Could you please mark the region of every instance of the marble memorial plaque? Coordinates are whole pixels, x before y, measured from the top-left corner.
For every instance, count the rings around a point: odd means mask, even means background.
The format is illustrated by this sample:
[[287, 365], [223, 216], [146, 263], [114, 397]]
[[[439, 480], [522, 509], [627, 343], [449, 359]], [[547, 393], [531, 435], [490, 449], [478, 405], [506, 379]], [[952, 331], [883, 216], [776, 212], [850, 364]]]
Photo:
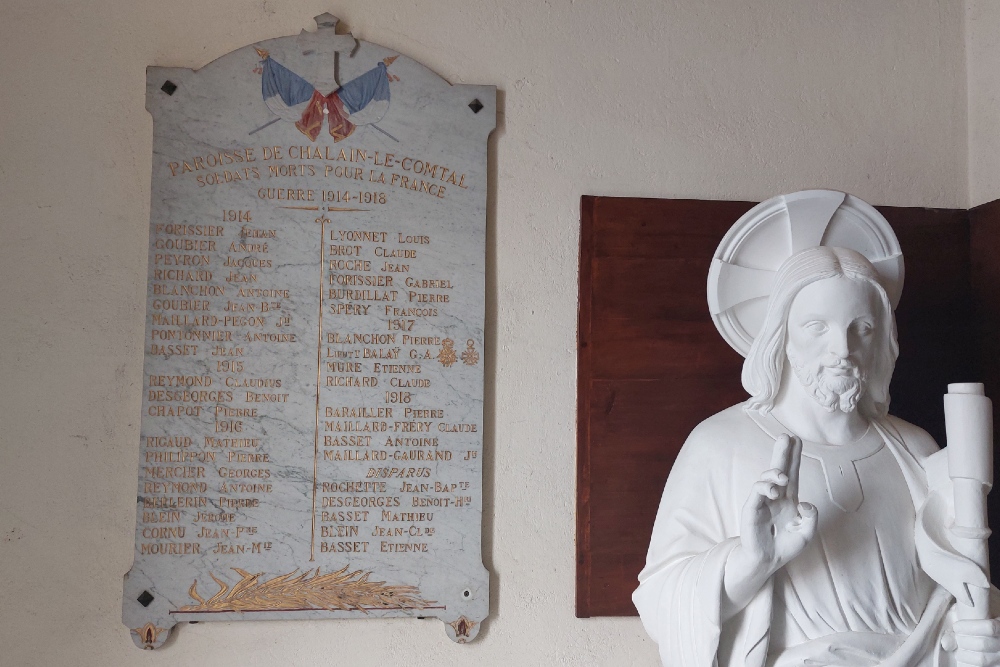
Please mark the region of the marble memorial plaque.
[[495, 88], [452, 84], [400, 53], [336, 32], [336, 18], [322, 15], [316, 31], [265, 41], [232, 52], [197, 71], [157, 67], [148, 69], [147, 105], [154, 122], [145, 349], [134, 563], [124, 582], [123, 619], [138, 647], [157, 648], [180, 621], [343, 618], [439, 617], [449, 637], [462, 643], [475, 637], [488, 612], [489, 578], [481, 557], [487, 139], [495, 125]]

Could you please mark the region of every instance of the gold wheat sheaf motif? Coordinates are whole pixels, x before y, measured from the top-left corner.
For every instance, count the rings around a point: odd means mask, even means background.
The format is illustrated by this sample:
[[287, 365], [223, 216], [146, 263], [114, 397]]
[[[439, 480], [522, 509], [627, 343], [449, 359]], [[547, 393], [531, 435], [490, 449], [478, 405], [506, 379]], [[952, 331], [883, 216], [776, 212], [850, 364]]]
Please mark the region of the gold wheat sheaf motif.
[[190, 588], [189, 595], [199, 604], [182, 606], [180, 612], [227, 611], [299, 610], [318, 609], [334, 611], [361, 611], [367, 614], [370, 610], [389, 609], [424, 609], [435, 602], [421, 599], [419, 588], [406, 585], [388, 585], [380, 581], [370, 581], [371, 572], [356, 571], [348, 572], [349, 566], [321, 576], [319, 568], [295, 576], [298, 570], [264, 581], [260, 580], [264, 573], [253, 574], [238, 568], [232, 568], [242, 579], [231, 587], [211, 573], [209, 575], [221, 589], [207, 601], [197, 592], [197, 579]]

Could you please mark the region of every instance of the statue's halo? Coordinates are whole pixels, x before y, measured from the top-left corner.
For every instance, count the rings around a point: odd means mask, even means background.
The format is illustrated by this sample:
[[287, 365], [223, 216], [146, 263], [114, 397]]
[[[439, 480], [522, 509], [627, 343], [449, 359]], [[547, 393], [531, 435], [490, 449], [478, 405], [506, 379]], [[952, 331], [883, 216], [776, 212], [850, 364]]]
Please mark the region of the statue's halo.
[[708, 277], [708, 302], [711, 315], [720, 334], [738, 352], [745, 357], [762, 326], [776, 271], [784, 261], [799, 251], [818, 246], [834, 246], [855, 250], [869, 259], [877, 271], [894, 310], [901, 296], [904, 274], [903, 256], [896, 237], [888, 222], [874, 207], [855, 197], [841, 192], [825, 190], [807, 190], [775, 197], [755, 206], [737, 221], [722, 240], [714, 256]]

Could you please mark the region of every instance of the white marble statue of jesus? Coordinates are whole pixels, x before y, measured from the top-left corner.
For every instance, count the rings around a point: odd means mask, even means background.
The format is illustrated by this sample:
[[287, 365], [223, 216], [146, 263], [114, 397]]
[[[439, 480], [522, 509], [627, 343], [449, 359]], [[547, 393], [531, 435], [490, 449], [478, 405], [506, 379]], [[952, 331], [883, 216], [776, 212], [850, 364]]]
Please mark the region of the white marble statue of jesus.
[[898, 352], [893, 311], [879, 275], [867, 258], [849, 249], [818, 246], [793, 253], [776, 272], [761, 332], [755, 337], [743, 369], [743, 382], [751, 398], [704, 421], [690, 434], [673, 467], [663, 493], [644, 570], [633, 599], [648, 633], [658, 643], [664, 667], [778, 667], [1000, 665], [1000, 621], [955, 621], [955, 599], [968, 600], [968, 586], [989, 586], [985, 573], [949, 546], [938, 508], [949, 502], [947, 461], [926, 431], [888, 414], [889, 384]]

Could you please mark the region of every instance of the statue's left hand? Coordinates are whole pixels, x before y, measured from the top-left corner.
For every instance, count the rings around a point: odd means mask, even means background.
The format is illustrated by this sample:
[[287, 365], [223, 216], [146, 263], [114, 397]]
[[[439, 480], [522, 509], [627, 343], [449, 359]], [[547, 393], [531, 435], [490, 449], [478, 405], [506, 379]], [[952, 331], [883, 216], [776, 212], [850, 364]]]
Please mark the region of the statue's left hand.
[[989, 619], [987, 620], [956, 620], [953, 627], [956, 650], [955, 657], [959, 664], [977, 667], [1000, 667], [1000, 619]]

